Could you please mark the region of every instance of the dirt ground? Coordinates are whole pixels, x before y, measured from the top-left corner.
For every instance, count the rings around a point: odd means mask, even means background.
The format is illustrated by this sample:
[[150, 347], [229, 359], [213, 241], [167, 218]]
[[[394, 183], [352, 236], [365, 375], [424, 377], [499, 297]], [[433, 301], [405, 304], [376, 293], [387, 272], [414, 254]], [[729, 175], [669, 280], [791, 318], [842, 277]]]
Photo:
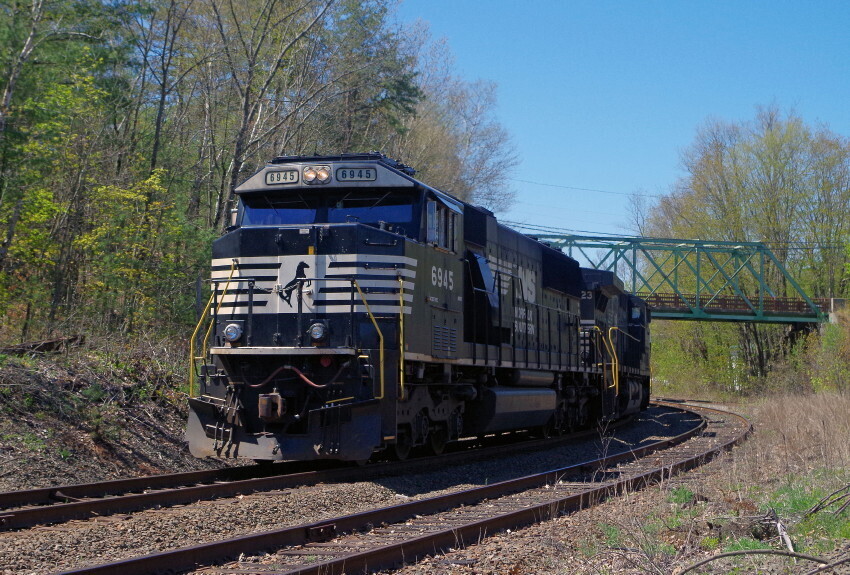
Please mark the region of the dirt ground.
[[213, 467], [221, 464], [195, 459], [189, 454], [182, 437], [185, 424], [185, 401], [168, 387], [168, 383], [151, 370], [142, 373], [141, 381], [131, 374], [112, 371], [98, 373], [75, 363], [60, 363], [44, 359], [28, 360], [7, 357], [0, 365], [0, 490], [6, 491], [60, 484], [67, 484]]

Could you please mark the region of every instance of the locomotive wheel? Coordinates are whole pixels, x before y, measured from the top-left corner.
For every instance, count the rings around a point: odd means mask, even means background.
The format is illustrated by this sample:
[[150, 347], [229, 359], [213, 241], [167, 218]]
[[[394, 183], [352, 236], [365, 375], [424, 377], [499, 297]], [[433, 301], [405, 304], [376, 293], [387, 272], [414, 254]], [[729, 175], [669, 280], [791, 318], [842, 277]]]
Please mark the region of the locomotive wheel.
[[550, 421], [543, 425], [531, 430], [531, 437], [537, 437], [543, 439], [548, 439], [555, 433], [554, 422], [550, 418]]
[[409, 456], [413, 446], [411, 435], [408, 431], [399, 430], [397, 433], [396, 443], [392, 446], [392, 454], [395, 459], [399, 461], [405, 461]]
[[560, 436], [568, 431], [567, 426], [568, 415], [566, 405], [562, 402], [558, 407], [553, 416], [551, 423], [553, 430], [553, 435]]
[[448, 431], [442, 426], [431, 430], [427, 439], [428, 452], [433, 455], [440, 455], [444, 452], [448, 439]]

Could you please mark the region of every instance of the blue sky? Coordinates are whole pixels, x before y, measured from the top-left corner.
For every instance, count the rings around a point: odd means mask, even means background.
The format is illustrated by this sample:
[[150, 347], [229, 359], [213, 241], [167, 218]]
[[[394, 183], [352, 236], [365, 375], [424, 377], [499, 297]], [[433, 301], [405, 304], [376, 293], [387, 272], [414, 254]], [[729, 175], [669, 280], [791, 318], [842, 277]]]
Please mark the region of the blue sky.
[[681, 176], [680, 152], [693, 141], [697, 128], [707, 120], [746, 121], [754, 118], [758, 107], [774, 105], [785, 111], [793, 110], [811, 125], [824, 124], [837, 133], [850, 138], [850, 2], [711, 1], [649, 2], [506, 0], [404, 0], [397, 11], [400, 21], [428, 21], [433, 39], [446, 38], [454, 54], [457, 74], [467, 80], [486, 79], [498, 84], [499, 106], [494, 115], [511, 134], [521, 160], [510, 181], [517, 194], [513, 209], [498, 216], [502, 219], [601, 234], [629, 234], [628, 195], [632, 193], [662, 194]]

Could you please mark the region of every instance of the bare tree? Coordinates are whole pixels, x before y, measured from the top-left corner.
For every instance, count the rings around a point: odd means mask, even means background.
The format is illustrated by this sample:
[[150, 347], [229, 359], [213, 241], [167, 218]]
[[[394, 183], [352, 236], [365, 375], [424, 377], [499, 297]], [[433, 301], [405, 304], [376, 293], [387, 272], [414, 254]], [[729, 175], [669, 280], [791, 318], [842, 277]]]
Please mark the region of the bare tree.
[[234, 0], [209, 0], [220, 42], [220, 49], [238, 98], [237, 118], [228, 156], [227, 177], [222, 180], [216, 205], [214, 226], [219, 227], [224, 219], [229, 201], [237, 184], [253, 140], [263, 127], [266, 99], [280, 72], [299, 45], [324, 17], [335, 0], [263, 0], [255, 2], [238, 2]]

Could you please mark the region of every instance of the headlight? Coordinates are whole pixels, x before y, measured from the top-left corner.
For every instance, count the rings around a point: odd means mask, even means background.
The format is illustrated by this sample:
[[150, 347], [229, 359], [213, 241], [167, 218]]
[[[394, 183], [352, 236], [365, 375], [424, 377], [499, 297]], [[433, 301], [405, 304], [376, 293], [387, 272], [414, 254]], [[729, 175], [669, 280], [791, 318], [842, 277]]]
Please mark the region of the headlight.
[[315, 342], [319, 342], [325, 339], [327, 332], [327, 328], [325, 324], [321, 323], [314, 323], [308, 328], [308, 333], [311, 339]]
[[231, 343], [239, 340], [242, 335], [243, 331], [240, 325], [235, 323], [231, 323], [226, 326], [223, 333], [226, 340]]
[[331, 171], [329, 166], [306, 166], [303, 171], [303, 181], [308, 184], [324, 184], [329, 182], [331, 178]]

